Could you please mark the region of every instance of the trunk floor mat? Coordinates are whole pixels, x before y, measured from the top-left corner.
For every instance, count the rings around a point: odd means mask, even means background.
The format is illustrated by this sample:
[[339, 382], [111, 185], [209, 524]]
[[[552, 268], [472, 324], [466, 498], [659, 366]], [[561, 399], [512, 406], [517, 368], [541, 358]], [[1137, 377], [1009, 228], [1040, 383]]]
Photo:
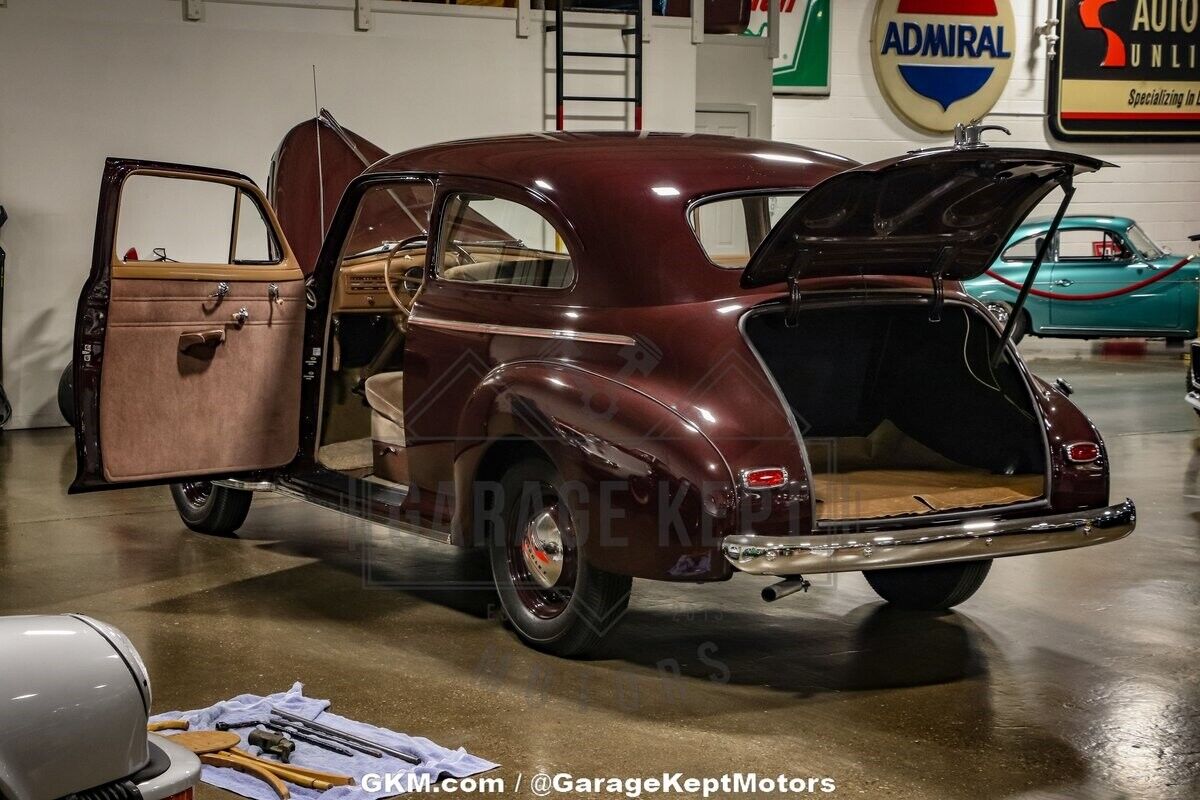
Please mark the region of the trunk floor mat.
[[926, 514], [955, 509], [967, 509], [1024, 502], [1042, 497], [1044, 476], [1037, 474], [998, 475], [975, 469], [961, 468], [955, 470], [933, 469], [869, 469], [815, 474], [813, 483], [817, 504], [817, 515], [820, 520], [849, 520]]

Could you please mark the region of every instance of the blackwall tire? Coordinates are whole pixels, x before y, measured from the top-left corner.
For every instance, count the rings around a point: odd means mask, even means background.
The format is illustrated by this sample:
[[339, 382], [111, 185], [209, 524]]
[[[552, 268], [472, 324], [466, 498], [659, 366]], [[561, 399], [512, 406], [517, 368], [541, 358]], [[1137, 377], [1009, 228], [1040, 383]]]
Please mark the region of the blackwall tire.
[[560, 479], [552, 465], [542, 459], [532, 458], [520, 461], [508, 469], [500, 483], [500, 529], [489, 531], [488, 545], [494, 582], [506, 617], [521, 640], [533, 648], [562, 657], [579, 657], [593, 650], [620, 620], [628, 604], [633, 579], [591, 567], [577, 537], [575, 524], [563, 499]]
[[863, 573], [869, 584], [879, 596], [896, 607], [917, 610], [941, 610], [948, 609], [967, 600], [980, 588], [988, 574], [992, 563], [991, 559], [975, 561], [869, 571]]
[[214, 485], [211, 481], [195, 481], [170, 485], [171, 494], [181, 518], [188, 528], [199, 533], [218, 536], [232, 536], [245, 521], [253, 498], [253, 492]]
[[57, 400], [60, 413], [69, 426], [75, 427], [76, 419], [73, 386], [73, 364], [68, 363], [60, 377], [57, 394]]

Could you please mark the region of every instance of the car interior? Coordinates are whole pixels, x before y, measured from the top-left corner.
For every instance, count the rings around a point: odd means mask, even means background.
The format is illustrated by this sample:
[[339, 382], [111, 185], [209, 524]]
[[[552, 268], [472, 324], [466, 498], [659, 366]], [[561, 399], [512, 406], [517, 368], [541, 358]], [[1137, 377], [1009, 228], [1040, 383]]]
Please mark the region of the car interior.
[[[432, 183], [420, 180], [373, 187], [364, 194], [334, 279], [328, 343], [331, 352], [325, 382], [317, 459], [323, 466], [354, 478], [408, 485], [404, 415], [404, 347], [411, 309], [424, 281], [433, 193]], [[456, 282], [562, 288], [573, 281], [573, 266], [560, 237], [543, 216], [518, 202], [474, 193], [451, 194], [444, 205], [437, 259], [438, 278]]]

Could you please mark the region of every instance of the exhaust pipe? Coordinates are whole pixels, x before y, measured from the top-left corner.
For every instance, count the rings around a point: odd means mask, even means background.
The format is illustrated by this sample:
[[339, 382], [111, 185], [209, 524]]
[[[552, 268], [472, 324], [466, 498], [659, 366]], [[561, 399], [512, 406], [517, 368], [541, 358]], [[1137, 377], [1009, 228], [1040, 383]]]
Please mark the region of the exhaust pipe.
[[764, 601], [772, 602], [799, 591], [807, 591], [812, 584], [801, 576], [792, 576], [784, 579], [778, 583], [763, 588], [761, 594]]

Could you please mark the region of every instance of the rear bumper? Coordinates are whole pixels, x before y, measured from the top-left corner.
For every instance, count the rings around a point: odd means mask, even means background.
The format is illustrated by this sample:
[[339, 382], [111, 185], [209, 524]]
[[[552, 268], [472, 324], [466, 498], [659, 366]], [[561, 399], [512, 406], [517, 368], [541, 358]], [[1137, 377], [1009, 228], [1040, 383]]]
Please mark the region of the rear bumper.
[[721, 548], [727, 560], [741, 572], [783, 576], [881, 569], [1003, 557], [1078, 548], [1118, 540], [1132, 532], [1136, 522], [1136, 508], [1128, 498], [1122, 503], [1102, 509], [1049, 516], [1004, 520], [976, 520], [948, 526], [934, 526], [879, 532], [851, 532], [775, 537], [756, 535], [735, 535], [724, 538]]
[[169, 760], [169, 764], [164, 772], [153, 777], [139, 781], [136, 786], [143, 800], [163, 800], [194, 786], [199, 782], [201, 767], [198, 757], [190, 750], [170, 741], [170, 737], [164, 737], [151, 733], [148, 736], [152, 743], [162, 750]]

